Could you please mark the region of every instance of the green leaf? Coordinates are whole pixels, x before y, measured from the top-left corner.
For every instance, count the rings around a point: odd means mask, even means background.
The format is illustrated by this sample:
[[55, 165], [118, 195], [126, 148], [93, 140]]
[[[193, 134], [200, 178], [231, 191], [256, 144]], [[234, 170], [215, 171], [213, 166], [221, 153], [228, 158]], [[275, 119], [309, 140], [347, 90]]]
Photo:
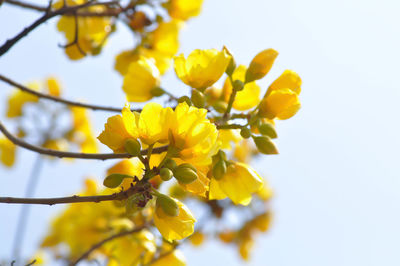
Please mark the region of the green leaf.
[[111, 174], [104, 179], [103, 184], [105, 186], [109, 188], [117, 188], [122, 182], [125, 178], [130, 178], [134, 179], [135, 178], [129, 175], [121, 174]]

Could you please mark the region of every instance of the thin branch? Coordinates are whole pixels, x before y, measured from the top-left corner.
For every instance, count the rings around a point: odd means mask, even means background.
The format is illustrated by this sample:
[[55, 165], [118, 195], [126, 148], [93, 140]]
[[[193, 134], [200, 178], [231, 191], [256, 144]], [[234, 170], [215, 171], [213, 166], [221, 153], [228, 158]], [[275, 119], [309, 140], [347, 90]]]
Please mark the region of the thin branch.
[[85, 259], [95, 250], [99, 248], [106, 243], [114, 239], [128, 235], [138, 232], [144, 229], [149, 225], [145, 224], [141, 226], [133, 229], [131, 230], [121, 232], [111, 236], [101, 241], [94, 245], [87, 251], [78, 258], [78, 259], [68, 265], [72, 266], [76, 265], [81, 261]]
[[139, 192], [143, 188], [138, 186], [133, 186], [126, 190], [113, 194], [107, 195], [85, 196], [78, 196], [76, 195], [67, 197], [49, 198], [28, 198], [6, 197], [0, 197], [0, 203], [15, 204], [27, 204], [52, 205], [59, 204], [78, 203], [89, 202], [98, 203], [103, 201], [107, 201], [124, 200], [128, 198], [132, 195]]
[[59, 45], [60, 47], [65, 48], [72, 47], [70, 46], [76, 45], [76, 46], [80, 53], [84, 56], [86, 56], [86, 54], [81, 47], [79, 43], [79, 22], [78, 17], [75, 11], [74, 16], [75, 29], [74, 35], [74, 39], [72, 42], [68, 43], [65, 45]]
[[[122, 108], [109, 107], [90, 104], [88, 104], [77, 102], [53, 96], [30, 89], [29, 88], [10, 79], [0, 74], [0, 80], [23, 91], [36, 96], [40, 98], [42, 98], [72, 106], [80, 107], [95, 110], [107, 111], [114, 112], [121, 112]], [[130, 110], [139, 112], [142, 110], [140, 109], [132, 109]]]
[[[0, 131], [12, 142], [16, 145], [24, 148], [41, 154], [48, 155], [60, 158], [68, 158], [91, 159], [95, 159], [102, 160], [113, 159], [130, 158], [135, 157], [127, 153], [108, 153], [104, 154], [90, 153], [82, 153], [68, 152], [49, 149], [34, 145], [28, 143], [21, 139], [16, 137], [7, 130], [0, 120]], [[156, 153], [159, 154], [168, 151], [168, 146], [166, 145], [161, 147], [153, 148], [152, 154]], [[149, 150], [145, 149], [141, 151], [141, 155], [146, 155]]]
[[218, 125], [216, 126], [218, 130], [219, 129], [240, 129], [244, 126], [237, 124], [227, 124], [223, 125]]
[[101, 5], [106, 6], [117, 3], [114, 1], [109, 2], [87, 2], [80, 5], [70, 6], [65, 6], [52, 12], [46, 12], [38, 19], [29, 26], [27, 27], [14, 37], [6, 41], [0, 48], [0, 57], [4, 54], [14, 45], [21, 39], [26, 36], [37, 27], [48, 20], [56, 16], [66, 14], [74, 14], [78, 10], [85, 7]]

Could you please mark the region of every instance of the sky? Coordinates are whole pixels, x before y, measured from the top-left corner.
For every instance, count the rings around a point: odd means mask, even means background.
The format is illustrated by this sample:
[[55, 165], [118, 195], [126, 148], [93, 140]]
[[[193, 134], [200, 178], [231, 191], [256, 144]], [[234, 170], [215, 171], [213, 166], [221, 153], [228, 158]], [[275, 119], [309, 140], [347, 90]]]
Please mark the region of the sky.
[[[232, 52], [239, 63], [248, 64], [253, 56], [263, 49], [274, 48], [280, 53], [270, 73], [260, 84], [264, 89], [286, 68], [299, 73], [303, 80], [301, 98], [302, 108], [294, 118], [277, 122], [279, 156], [267, 156], [253, 167], [266, 178], [274, 190], [275, 196], [271, 203], [274, 213], [274, 220], [270, 231], [257, 239], [252, 259], [247, 265], [296, 265], [300, 266], [337, 265], [399, 265], [400, 223], [400, 165], [398, 161], [400, 127], [398, 123], [400, 88], [398, 76], [400, 56], [400, 18], [398, 14], [400, 2], [396, 0], [335, 0], [270, 1], [266, 0], [205, 0], [201, 15], [190, 21], [181, 34], [181, 51], [187, 55], [193, 49], [220, 48], [225, 44]], [[120, 32], [110, 40], [101, 57], [86, 59], [78, 63], [68, 61], [57, 44], [65, 40], [56, 32], [54, 20], [32, 33], [0, 59], [0, 73], [21, 82], [42, 79], [51, 74], [60, 77], [65, 88], [65, 97], [116, 106], [124, 105], [124, 96], [121, 89], [121, 79], [112, 68], [114, 57], [118, 52], [131, 46], [132, 40], [127, 31], [120, 26]], [[70, 195], [80, 190], [84, 175], [101, 176], [104, 169], [113, 163], [81, 161], [71, 164], [56, 160], [45, 164], [36, 195], [47, 197]], [[234, 248], [222, 247], [215, 241], [200, 248], [185, 248], [189, 265], [243, 265]], [[21, 196], [35, 153], [20, 150], [16, 167], [10, 171], [0, 167], [0, 196]], [[62, 210], [62, 206], [33, 206], [25, 247], [27, 254], [31, 253], [45, 232], [49, 219]], [[12, 36], [34, 20], [37, 14], [5, 6], [0, 7], [0, 42]], [[8, 257], [11, 252], [11, 244], [19, 207], [0, 204], [0, 258]], [[178, 95], [188, 92], [171, 71], [163, 81]], [[108, 114], [99, 112], [92, 115], [96, 124], [96, 132], [100, 132]], [[1, 110], [5, 98], [11, 91], [10, 87], [0, 83]]]

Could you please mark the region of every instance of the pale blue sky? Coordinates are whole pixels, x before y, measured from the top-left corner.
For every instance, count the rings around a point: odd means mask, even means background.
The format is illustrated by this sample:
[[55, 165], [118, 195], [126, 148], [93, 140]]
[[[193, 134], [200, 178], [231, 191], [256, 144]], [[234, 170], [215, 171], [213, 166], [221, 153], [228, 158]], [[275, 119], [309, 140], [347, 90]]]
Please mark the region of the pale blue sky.
[[[267, 157], [254, 167], [268, 179], [276, 194], [272, 204], [275, 214], [273, 226], [267, 235], [259, 238], [250, 265], [295, 265], [299, 266], [340, 265], [400, 265], [400, 221], [400, 167], [398, 161], [400, 128], [398, 124], [400, 88], [399, 82], [400, 42], [400, 2], [395, 0], [338, 0], [334, 1], [314, 0], [291, 1], [239, 0], [205, 0], [203, 11], [198, 18], [191, 20], [181, 35], [181, 51], [187, 53], [196, 48], [219, 48], [227, 44], [238, 60], [246, 65], [256, 53], [265, 48], [275, 48], [280, 54], [270, 74], [261, 83], [264, 88], [285, 69], [297, 70], [304, 82], [301, 97], [303, 108], [294, 118], [277, 123], [279, 156]], [[110, 40], [101, 58], [86, 59], [78, 63], [68, 61], [57, 44], [64, 41], [61, 35], [55, 32], [54, 20], [42, 26], [0, 59], [0, 73], [22, 82], [43, 78], [54, 73], [62, 79], [67, 97], [83, 99], [95, 103], [102, 103], [107, 97], [107, 105], [119, 106], [124, 103], [120, 77], [112, 69], [113, 57], [122, 49], [130, 47], [132, 40], [124, 28]], [[53, 196], [69, 195], [80, 189], [83, 176], [91, 174], [101, 176], [104, 170], [111, 162], [106, 163], [83, 161], [73, 165], [63, 162], [50, 162], [46, 166], [36, 195]], [[34, 157], [32, 153], [20, 150], [16, 167], [10, 171], [0, 167], [0, 195], [21, 196]], [[186, 248], [189, 265], [242, 265], [234, 249], [227, 248], [221, 249], [218, 243], [214, 242], [199, 249]], [[0, 10], [0, 42], [12, 36], [28, 23], [32, 22], [36, 14], [4, 6]], [[34, 206], [25, 251], [30, 253], [45, 231], [49, 218], [63, 207]], [[0, 205], [0, 257], [9, 256], [12, 237], [19, 207]], [[164, 80], [165, 87], [174, 88], [177, 95], [186, 89], [171, 72]], [[96, 122], [96, 132], [100, 132], [107, 115], [99, 112], [93, 115]], [[12, 89], [0, 83], [1, 110], [4, 98]]]

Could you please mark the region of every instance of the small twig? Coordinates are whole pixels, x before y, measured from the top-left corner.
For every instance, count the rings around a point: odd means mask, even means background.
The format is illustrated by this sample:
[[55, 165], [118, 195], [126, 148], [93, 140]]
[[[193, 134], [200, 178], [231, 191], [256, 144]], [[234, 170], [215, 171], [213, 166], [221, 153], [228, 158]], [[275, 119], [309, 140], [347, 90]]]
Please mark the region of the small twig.
[[[110, 159], [130, 158], [135, 157], [127, 153], [108, 153], [104, 154], [90, 153], [83, 153], [67, 152], [50, 149], [45, 148], [38, 146], [30, 144], [21, 139], [16, 137], [7, 130], [0, 120], [0, 131], [12, 142], [16, 145], [24, 148], [41, 154], [48, 155], [60, 158], [68, 158], [91, 159], [105, 160]], [[155, 153], [159, 154], [168, 151], [168, 145], [164, 146], [158, 147], [153, 149], [152, 153]], [[141, 151], [141, 155], [146, 155], [149, 150], [145, 149]]]
[[128, 235], [138, 232], [148, 227], [148, 226], [149, 225], [145, 224], [141, 226], [133, 229], [131, 230], [121, 232], [111, 236], [101, 241], [94, 245], [87, 251], [78, 258], [78, 259], [68, 265], [72, 266], [76, 265], [81, 261], [85, 259], [95, 250], [99, 248], [106, 243], [114, 239]]
[[124, 200], [128, 198], [135, 193], [139, 192], [140, 188], [137, 186], [131, 186], [129, 189], [116, 193], [109, 195], [84, 196], [78, 196], [76, 195], [67, 197], [49, 198], [28, 198], [6, 197], [0, 197], [0, 203], [15, 204], [30, 204], [49, 205], [73, 203], [78, 203], [89, 202], [98, 203], [103, 201], [107, 201]]
[[76, 45], [76, 46], [80, 53], [84, 56], [86, 56], [86, 52], [82, 49], [79, 43], [79, 22], [78, 17], [75, 11], [74, 17], [75, 29], [74, 36], [74, 40], [71, 42], [65, 45], [60, 45], [59, 43], [59, 47], [66, 48], [70, 47], [74, 45]]
[[35, 264], [37, 260], [35, 258], [34, 260], [24, 266], [30, 266]]
[[244, 126], [237, 124], [226, 124], [222, 125], [218, 125], [216, 126], [218, 130], [219, 129], [240, 129]]
[[[62, 103], [67, 105], [97, 110], [115, 112], [121, 112], [122, 108], [109, 107], [82, 103], [69, 100], [49, 95], [30, 89], [25, 86], [14, 81], [0, 74], [0, 80], [4, 81], [10, 85], [15, 87], [25, 92], [29, 93], [38, 97]], [[140, 109], [132, 109], [130, 110], [139, 112], [142, 110]]]

